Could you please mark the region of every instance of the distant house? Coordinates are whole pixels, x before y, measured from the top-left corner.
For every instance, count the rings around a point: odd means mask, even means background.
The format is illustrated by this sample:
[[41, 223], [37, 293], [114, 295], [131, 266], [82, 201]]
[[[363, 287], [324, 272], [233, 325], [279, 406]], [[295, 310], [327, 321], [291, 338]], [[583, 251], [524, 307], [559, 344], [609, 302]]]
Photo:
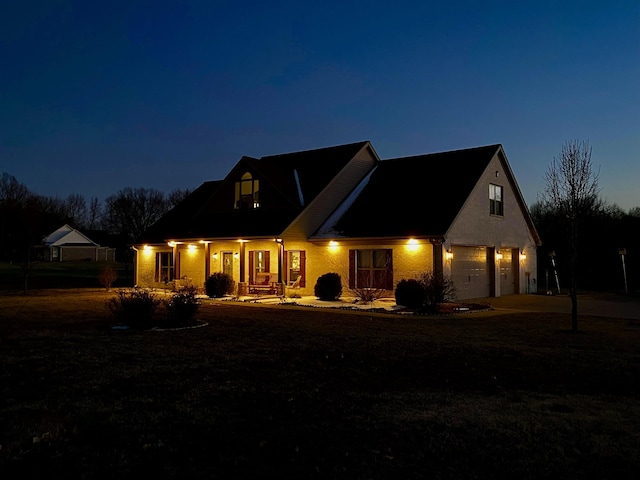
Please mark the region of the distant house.
[[267, 272], [274, 291], [281, 293], [293, 284], [300, 295], [313, 295], [317, 278], [326, 272], [339, 272], [344, 284], [343, 290], [366, 288], [384, 289], [391, 297], [398, 282], [428, 271], [452, 278], [459, 299], [496, 296], [537, 291], [536, 252], [540, 240], [501, 144], [381, 161], [369, 141], [257, 158], [242, 157], [223, 180], [205, 182], [135, 241], [135, 284], [148, 287], [186, 278], [200, 286], [214, 272], [227, 272], [236, 282], [239, 296], [253, 291]]
[[100, 245], [81, 232], [66, 224], [53, 232], [43, 239], [43, 260], [51, 262], [76, 261], [106, 261], [111, 262], [115, 261], [115, 248]]

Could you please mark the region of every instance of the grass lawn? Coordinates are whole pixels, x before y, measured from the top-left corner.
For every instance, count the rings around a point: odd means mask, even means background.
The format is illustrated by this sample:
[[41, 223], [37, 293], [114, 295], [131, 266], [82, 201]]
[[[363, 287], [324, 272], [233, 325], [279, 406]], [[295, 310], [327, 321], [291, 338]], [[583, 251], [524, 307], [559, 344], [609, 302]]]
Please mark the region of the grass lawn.
[[28, 295], [0, 294], [0, 478], [214, 478], [347, 479], [502, 478], [533, 479], [636, 478], [640, 469], [640, 321], [581, 317], [579, 334], [568, 333], [569, 316], [530, 313], [513, 316], [470, 314], [456, 316], [420, 317], [287, 306], [268, 306], [204, 300], [198, 318], [208, 323], [205, 327], [176, 331], [113, 330], [107, 302], [115, 293], [92, 289], [40, 291]]
[[[99, 280], [99, 275], [103, 268], [111, 267], [116, 271], [117, 277], [114, 287], [128, 287], [133, 285], [133, 266], [124, 264], [120, 262], [86, 262], [35, 262], [31, 264], [28, 277], [28, 289], [67, 288], [98, 288], [102, 286]], [[19, 265], [6, 262], [0, 262], [0, 290], [24, 290], [24, 276]]]

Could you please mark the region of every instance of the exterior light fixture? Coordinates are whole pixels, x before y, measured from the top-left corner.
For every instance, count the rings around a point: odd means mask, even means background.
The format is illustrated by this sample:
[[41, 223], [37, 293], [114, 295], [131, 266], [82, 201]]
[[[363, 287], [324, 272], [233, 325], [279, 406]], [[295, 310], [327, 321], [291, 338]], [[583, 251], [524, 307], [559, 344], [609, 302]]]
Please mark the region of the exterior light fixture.
[[212, 255], [213, 258], [216, 259], [217, 259], [218, 255], [217, 251], [216, 253], [215, 251]]
[[234, 258], [238, 258], [239, 256], [239, 252], [234, 252]]
[[496, 253], [496, 259], [498, 260], [502, 260], [503, 256], [503, 254], [498, 250]]
[[193, 244], [189, 244], [188, 247], [189, 252], [195, 252], [196, 248], [197, 247]]
[[177, 244], [173, 241], [170, 241], [166, 244], [170, 247], [173, 247]]
[[523, 261], [527, 259], [526, 255], [524, 251], [523, 250], [520, 254], [520, 260]]
[[414, 238], [410, 238], [407, 242], [407, 249], [412, 252], [419, 250], [420, 246], [418, 240]]
[[450, 249], [446, 251], [445, 256], [446, 260], [451, 261], [453, 257], [453, 253]]

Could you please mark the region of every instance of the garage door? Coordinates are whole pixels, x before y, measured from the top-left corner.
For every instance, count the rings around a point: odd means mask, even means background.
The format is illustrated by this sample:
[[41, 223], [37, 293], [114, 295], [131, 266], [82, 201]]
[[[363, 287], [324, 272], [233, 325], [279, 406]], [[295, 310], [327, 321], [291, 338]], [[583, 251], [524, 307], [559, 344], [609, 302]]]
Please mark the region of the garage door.
[[456, 296], [458, 299], [481, 298], [490, 296], [490, 279], [487, 264], [487, 251], [486, 247], [460, 247], [452, 246], [453, 257], [452, 262], [452, 278], [456, 291]]
[[501, 249], [502, 258], [500, 261], [500, 295], [515, 294], [515, 283], [513, 263], [512, 250], [510, 249]]

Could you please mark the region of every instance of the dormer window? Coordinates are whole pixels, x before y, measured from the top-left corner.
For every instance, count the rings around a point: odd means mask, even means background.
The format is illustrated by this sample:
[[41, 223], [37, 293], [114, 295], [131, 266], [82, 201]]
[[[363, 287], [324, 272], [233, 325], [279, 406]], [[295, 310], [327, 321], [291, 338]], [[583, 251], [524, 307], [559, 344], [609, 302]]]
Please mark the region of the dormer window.
[[260, 207], [259, 196], [259, 180], [252, 177], [251, 173], [247, 172], [242, 175], [241, 180], [235, 183], [235, 209], [255, 209]]
[[502, 216], [504, 215], [503, 192], [503, 187], [498, 185], [490, 184], [489, 187], [490, 211], [490, 215]]

